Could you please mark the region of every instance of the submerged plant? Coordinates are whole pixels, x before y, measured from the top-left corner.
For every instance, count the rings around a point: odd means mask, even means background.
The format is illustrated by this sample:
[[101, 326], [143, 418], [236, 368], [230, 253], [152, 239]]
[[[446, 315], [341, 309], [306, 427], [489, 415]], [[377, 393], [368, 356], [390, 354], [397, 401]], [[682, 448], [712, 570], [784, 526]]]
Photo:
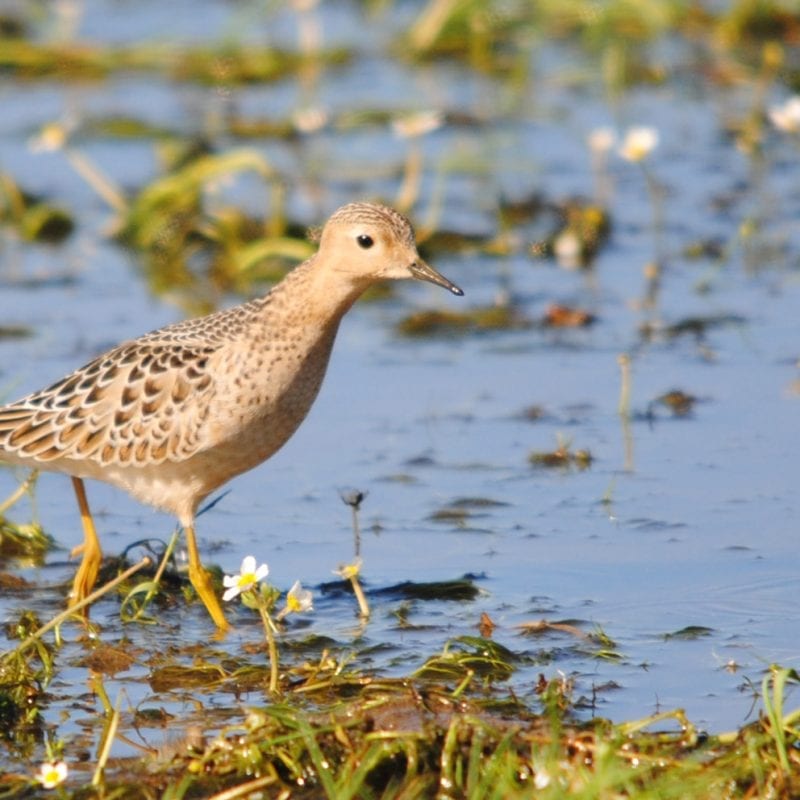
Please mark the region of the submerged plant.
[[[275, 281], [282, 277], [288, 267], [308, 257], [314, 249], [285, 219], [283, 179], [268, 160], [257, 150], [243, 148], [217, 153], [194, 141], [162, 144], [156, 149], [169, 155], [166, 173], [129, 196], [82, 151], [69, 140], [77, 124], [71, 121], [46, 124], [30, 143], [32, 152], [62, 152], [73, 168], [114, 212], [113, 233], [119, 241], [142, 255], [145, 269], [155, 292], [194, 289], [200, 278], [208, 278], [212, 288], [219, 290], [248, 290], [254, 280]], [[28, 238], [54, 238], [62, 227], [67, 235], [71, 229], [71, 219], [59, 224], [58, 210], [24, 195], [10, 179], [0, 174], [0, 219], [9, 218], [29, 234]], [[249, 172], [265, 183], [271, 213], [263, 219], [254, 218], [235, 208], [224, 206], [219, 199], [222, 187]]]
[[0, 503], [0, 557], [25, 559], [37, 563], [41, 562], [45, 554], [53, 545], [53, 540], [42, 528], [38, 522], [24, 523], [15, 523], [6, 516], [6, 512], [16, 504], [25, 494], [32, 493], [38, 475], [38, 471], [33, 471], [26, 480], [17, 487], [8, 498]]
[[23, 241], [53, 244], [58, 244], [67, 239], [74, 230], [75, 224], [72, 216], [66, 209], [52, 203], [39, 196], [23, 189], [9, 173], [0, 171], [0, 223], [12, 227]]
[[486, 333], [509, 330], [525, 330], [533, 327], [533, 321], [526, 316], [522, 310], [511, 302], [502, 302], [498, 304], [476, 307], [464, 312], [436, 309], [417, 311], [402, 319], [397, 326], [397, 332], [406, 337], [465, 335], [475, 333]]
[[[156, 293], [178, 289], [196, 291], [202, 279], [213, 290], [248, 289], [255, 279], [275, 280], [282, 277], [287, 267], [309, 256], [313, 250], [312, 244], [289, 229], [284, 213], [284, 192], [281, 178], [266, 158], [256, 150], [238, 149], [220, 153], [196, 153], [145, 187], [133, 197], [126, 212], [118, 219], [117, 236], [125, 244], [142, 253], [146, 272]], [[270, 214], [262, 219], [253, 218], [219, 200], [223, 187], [244, 174], [254, 175], [262, 182], [269, 197]]]
[[558, 446], [553, 451], [534, 451], [529, 454], [528, 461], [533, 467], [556, 468], [567, 469], [574, 467], [580, 470], [588, 469], [592, 465], [593, 457], [588, 449], [572, 450], [571, 441], [558, 436]]

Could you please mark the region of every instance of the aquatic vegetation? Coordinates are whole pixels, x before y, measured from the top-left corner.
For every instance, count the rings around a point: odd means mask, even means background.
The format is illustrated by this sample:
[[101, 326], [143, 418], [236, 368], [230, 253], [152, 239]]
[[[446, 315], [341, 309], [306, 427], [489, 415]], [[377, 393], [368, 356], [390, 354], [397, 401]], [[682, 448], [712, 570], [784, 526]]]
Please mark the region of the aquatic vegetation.
[[38, 523], [15, 523], [0, 514], [0, 558], [27, 560], [37, 563], [41, 563], [45, 555], [53, 546], [53, 540], [42, 528]]
[[52, 537], [48, 535], [38, 523], [17, 523], [12, 521], [6, 516], [6, 512], [10, 509], [25, 495], [33, 492], [37, 477], [37, 473], [33, 472], [14, 492], [0, 504], [0, 560], [13, 559], [41, 564], [45, 555], [54, 545]]
[[508, 505], [504, 502], [484, 497], [461, 497], [434, 511], [427, 518], [434, 522], [449, 524], [460, 530], [468, 530], [476, 532], [483, 530], [475, 527], [472, 523], [482, 518], [487, 518], [491, 516], [489, 512], [494, 509]]
[[[308, 712], [288, 702], [255, 708], [207, 742], [192, 735], [166, 759], [150, 758], [146, 780], [141, 779], [140, 760], [119, 761], [97, 784], [123, 798], [196, 795], [243, 796], [260, 790], [288, 796], [370, 797], [433, 796], [444, 784], [452, 795], [500, 798], [530, 797], [532, 792], [591, 796], [632, 795], [646, 797], [716, 797], [768, 796], [788, 797], [797, 787], [797, 754], [785, 744], [794, 718], [782, 714], [780, 702], [789, 671], [776, 669], [765, 678], [768, 716], [737, 733], [718, 737], [704, 735], [679, 711], [664, 712], [615, 726], [603, 720], [580, 724], [571, 719], [571, 689], [561, 681], [545, 682], [538, 689], [548, 713], [540, 718], [512, 702], [465, 697], [442, 686], [375, 681], [364, 684], [359, 697], [328, 702]], [[86, 768], [64, 761], [62, 790], [78, 797]], [[23, 787], [24, 776], [10, 776], [10, 786]], [[512, 709], [516, 722], [507, 719]]]
[[724, 13], [719, 16], [716, 23], [720, 38], [727, 44], [734, 47], [793, 36], [796, 32], [800, 15], [792, 3], [784, 0], [736, 0], [729, 4]]
[[[532, 243], [529, 248], [533, 256], [555, 258], [559, 265], [568, 269], [585, 268], [590, 267], [612, 233], [612, 218], [606, 207], [576, 196], [562, 201], [547, 201], [540, 196], [537, 206], [522, 205], [509, 212], [514, 216], [519, 216], [521, 208], [526, 210], [528, 216], [537, 217], [541, 215], [550, 230], [541, 238]], [[508, 206], [503, 214], [509, 215]]]
[[664, 639], [673, 639], [692, 640], [703, 637], [709, 636], [714, 632], [709, 627], [700, 625], [689, 625], [677, 631], [664, 634]]
[[[112, 233], [119, 242], [141, 254], [144, 270], [155, 294], [180, 289], [187, 294], [195, 313], [209, 311], [209, 303], [216, 306], [216, 297], [203, 296], [210, 287], [216, 292], [249, 290], [254, 283], [279, 281], [290, 267], [308, 257], [314, 249], [298, 226], [292, 226], [285, 218], [281, 178], [264, 157], [254, 150], [242, 149], [216, 154], [191, 141], [175, 147], [162, 143], [161, 151], [168, 168], [166, 174], [156, 179], [129, 198], [94, 162], [69, 141], [73, 132], [67, 124], [53, 123], [44, 127], [31, 146], [33, 152], [62, 150], [73, 167], [116, 214]], [[244, 173], [253, 173], [266, 184], [266, 190], [272, 201], [271, 215], [264, 219], [255, 219], [236, 208], [224, 206], [216, 199], [222, 187]], [[44, 233], [45, 213], [36, 206], [27, 216], [17, 212], [21, 224], [30, 216], [29, 227], [36, 223]], [[15, 196], [9, 207], [19, 208], [24, 198]], [[198, 284], [205, 284], [198, 298]], [[13, 184], [8, 184], [7, 192], [10, 197]]]
[[242, 562], [239, 575], [226, 575], [222, 581], [226, 589], [222, 599], [226, 603], [238, 597], [243, 604], [258, 611], [262, 621], [269, 654], [270, 668], [268, 691], [274, 695], [280, 693], [279, 678], [279, 653], [276, 636], [279, 632], [276, 623], [291, 613], [309, 612], [313, 607], [311, 592], [303, 589], [297, 581], [287, 593], [286, 605], [276, 616], [273, 611], [281, 592], [264, 582], [270, 571], [266, 562], [256, 567], [256, 559], [252, 556], [246, 556]]
[[359, 605], [359, 613], [362, 618], [368, 618], [370, 614], [369, 605], [362, 587], [361, 588], [360, 576], [363, 563], [362, 559], [358, 558], [349, 563], [340, 565], [335, 571], [336, 575], [349, 582]]
[[[170, 71], [177, 80], [189, 80], [215, 85], [236, 85], [278, 80], [295, 74], [307, 63], [308, 57], [293, 51], [274, 48], [232, 45], [228, 47], [189, 48], [174, 58], [167, 54], [152, 53], [155, 57], [151, 68], [159, 69], [164, 66], [163, 58], [169, 58], [171, 64]], [[334, 49], [329, 51], [315, 50], [312, 57], [314, 66], [324, 65], [329, 68], [346, 64], [350, 58], [347, 49]], [[149, 53], [144, 53], [145, 63]]]
[[[143, 254], [146, 272], [156, 293], [181, 287], [194, 287], [200, 276], [219, 292], [250, 286], [254, 280], [277, 280], [293, 264], [309, 256], [313, 251], [313, 245], [304, 239], [289, 235], [284, 215], [279, 177], [266, 159], [255, 151], [242, 149], [219, 154], [201, 154], [177, 165], [175, 169], [142, 189], [129, 203], [118, 224], [117, 236], [123, 242]], [[237, 210], [217, 206], [213, 199], [214, 185], [246, 172], [253, 173], [265, 182], [275, 201], [271, 216], [263, 220], [254, 220]], [[203, 271], [198, 275], [198, 264]]]
[[407, 600], [468, 602], [474, 600], [481, 594], [481, 590], [472, 579], [466, 577], [459, 579], [444, 581], [423, 582], [417, 581], [407, 581], [376, 590], [375, 594], [382, 597], [397, 597]]
[[574, 467], [580, 470], [589, 469], [594, 459], [589, 450], [585, 449], [571, 450], [569, 440], [560, 440], [556, 449], [549, 451], [534, 451], [529, 454], [528, 459], [529, 463], [535, 467], [568, 469]]
[[534, 323], [510, 303], [485, 307], [477, 307], [464, 312], [437, 309], [415, 312], [400, 322], [397, 327], [399, 333], [406, 336], [464, 335], [479, 332], [487, 332], [507, 330], [520, 330], [532, 327]]
[[13, 324], [15, 325], [0, 325], [0, 340], [5, 339], [20, 339], [27, 338], [33, 335], [33, 329], [29, 326]]
[[699, 341], [703, 341], [709, 332], [717, 328], [730, 326], [741, 327], [747, 323], [746, 319], [740, 315], [731, 313], [721, 313], [704, 316], [690, 316], [669, 324], [663, 323], [647, 323], [642, 325], [640, 331], [643, 340], [647, 341], [670, 340], [685, 336], [693, 337]]
[[583, 309], [575, 308], [559, 304], [551, 304], [546, 310], [542, 324], [547, 327], [564, 327], [569, 328], [586, 327], [594, 323], [596, 319], [592, 313]]
[[61, 243], [72, 234], [75, 226], [74, 220], [67, 210], [51, 203], [40, 197], [25, 191], [9, 173], [0, 171], [0, 224], [11, 226], [24, 241], [52, 244]]
[[[761, 690], [764, 718], [740, 731], [711, 736], [700, 732], [679, 709], [617, 724], [601, 719], [580, 721], [581, 698], [575, 698], [572, 679], [542, 677], [529, 698], [507, 693], [502, 687], [531, 656], [492, 640], [497, 625], [482, 617], [482, 636], [458, 636], [447, 642], [441, 652], [425, 659], [410, 677], [393, 680], [354, 671], [324, 649], [318, 659], [284, 664], [285, 688], [281, 703], [264, 703], [250, 697], [247, 712], [228, 712], [211, 735], [191, 731], [167, 747], [135, 758], [109, 759], [112, 743], [133, 723], [106, 699], [106, 722], [96, 756], [80, 763], [62, 743], [56, 756], [35, 773], [9, 775], [4, 788], [13, 792], [35, 784], [59, 786], [66, 797], [82, 797], [90, 786], [129, 799], [231, 792], [237, 795], [267, 789], [292, 793], [321, 792], [328, 797], [413, 794], [446, 784], [454, 790], [504, 798], [527, 797], [552, 785], [590, 793], [625, 792], [643, 796], [712, 796], [721, 782], [728, 787], [727, 796], [743, 798], [769, 789], [776, 797], [790, 797], [797, 791], [798, 755], [790, 743], [796, 739], [797, 712], [784, 713], [785, 694], [799, 678], [792, 670], [773, 668], [765, 674]], [[15, 626], [21, 644], [0, 661], [0, 715], [15, 748], [35, 753], [48, 697], [42, 690], [58, 678], [65, 633], [45, 644], [43, 631], [60, 628], [23, 615]], [[191, 664], [177, 663], [171, 653], [138, 654], [150, 661], [149, 686], [157, 694], [194, 692], [196, 699], [211, 691], [263, 692], [272, 670], [247, 658], [260, 651], [247, 649], [233, 657], [212, 643], [184, 647]], [[542, 619], [516, 626], [524, 638], [566, 635], [599, 659], [619, 659], [615, 643], [603, 630], [583, 631], [579, 622]], [[476, 588], [470, 581], [388, 587], [384, 594], [437, 602], [474, 599]], [[100, 642], [91, 649], [86, 663], [107, 674], [134, 664], [129, 644]], [[237, 587], [256, 595], [257, 576], [266, 577], [253, 558], [241, 567]], [[704, 626], [689, 626], [666, 636], [690, 640], [710, 634]], [[481, 508], [491, 499], [464, 497], [455, 506]], [[152, 714], [141, 708], [133, 718], [138, 729]], [[94, 691], [103, 696], [103, 684], [94, 679]], [[164, 725], [163, 715], [155, 714], [151, 724]]]
[[675, 417], [685, 417], [691, 415], [695, 406], [698, 401], [697, 397], [690, 394], [679, 389], [673, 389], [661, 395], [655, 399], [651, 405], [655, 404], [659, 404], [664, 406], [670, 410]]
[[446, 643], [441, 654], [431, 657], [413, 674], [415, 678], [440, 681], [457, 681], [462, 691], [476, 676], [485, 687], [506, 680], [515, 672], [518, 657], [507, 648], [496, 641], [475, 636], [460, 636]]
[[[304, 62], [304, 57], [292, 51], [268, 47], [241, 46], [197, 47], [175, 48], [147, 43], [128, 46], [104, 46], [94, 42], [42, 42], [21, 38], [5, 38], [0, 53], [0, 68], [20, 78], [30, 80], [56, 77], [75, 81], [100, 80], [117, 71], [132, 71], [155, 72], [179, 80], [215, 85], [235, 85], [276, 80], [296, 73]], [[314, 52], [315, 63], [331, 66], [345, 64], [348, 59], [348, 51], [340, 49]]]

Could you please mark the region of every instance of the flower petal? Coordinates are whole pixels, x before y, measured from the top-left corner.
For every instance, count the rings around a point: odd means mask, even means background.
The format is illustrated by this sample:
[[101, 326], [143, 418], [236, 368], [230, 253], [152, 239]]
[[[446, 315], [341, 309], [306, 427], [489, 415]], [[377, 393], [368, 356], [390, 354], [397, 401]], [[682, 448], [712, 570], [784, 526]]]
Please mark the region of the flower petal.
[[240, 594], [241, 590], [239, 586], [235, 585], [236, 586], [232, 586], [225, 591], [222, 597], [223, 601], [227, 602], [233, 599]]
[[65, 762], [61, 761], [59, 762], [46, 762], [41, 765], [36, 778], [44, 788], [49, 789], [55, 788], [65, 780], [68, 774], [68, 768]]

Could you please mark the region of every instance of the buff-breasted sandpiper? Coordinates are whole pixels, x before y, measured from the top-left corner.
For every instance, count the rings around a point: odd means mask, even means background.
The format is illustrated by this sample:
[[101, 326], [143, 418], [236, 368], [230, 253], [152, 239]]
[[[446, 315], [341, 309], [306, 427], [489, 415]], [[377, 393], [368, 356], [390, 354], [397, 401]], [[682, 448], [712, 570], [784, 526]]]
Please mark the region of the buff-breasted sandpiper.
[[173, 324], [117, 346], [56, 383], [0, 408], [0, 460], [71, 475], [84, 528], [83, 556], [69, 598], [73, 604], [87, 596], [96, 581], [102, 554], [83, 485], [84, 478], [98, 479], [124, 489], [140, 501], [174, 514], [186, 533], [190, 580], [218, 628], [225, 629], [226, 621], [208, 575], [199, 558], [194, 528], [195, 514], [202, 500], [231, 478], [258, 465], [278, 450], [292, 435], [308, 413], [322, 382], [340, 320], [362, 293], [378, 280], [415, 278], [439, 285], [460, 296], [463, 291], [420, 259], [410, 221], [392, 209], [368, 203], [353, 203], [336, 210], [322, 230], [317, 253], [292, 271], [265, 296], [210, 315]]

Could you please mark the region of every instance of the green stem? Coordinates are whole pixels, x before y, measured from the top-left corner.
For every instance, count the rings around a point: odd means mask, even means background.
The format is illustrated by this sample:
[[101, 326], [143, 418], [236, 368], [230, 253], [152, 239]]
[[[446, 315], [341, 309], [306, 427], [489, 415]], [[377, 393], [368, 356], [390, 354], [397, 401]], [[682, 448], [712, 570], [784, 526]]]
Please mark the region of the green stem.
[[38, 470], [34, 469], [25, 481], [19, 485], [12, 495], [0, 504], [0, 516], [4, 515], [6, 511], [10, 508], [28, 491], [35, 481], [38, 475]]
[[172, 555], [176, 546], [180, 529], [176, 529], [168, 543], [150, 586], [143, 600], [131, 619], [134, 620], [140, 619], [153, 598], [159, 592], [160, 583], [168, 562]]
[[91, 783], [92, 787], [100, 787], [103, 783], [104, 773], [110, 754], [111, 748], [119, 726], [120, 719], [119, 704], [119, 699], [116, 707], [114, 707], [104, 729], [103, 736], [98, 753], [97, 762]]
[[656, 273], [651, 279], [651, 291], [655, 292], [658, 288], [657, 281], [664, 263], [664, 252], [663, 239], [664, 231], [663, 208], [664, 190], [662, 184], [658, 181], [645, 163], [641, 161], [641, 168], [644, 175], [647, 191], [651, 204], [651, 219], [654, 247], [654, 262], [656, 266]]
[[370, 616], [370, 610], [364, 592], [356, 575], [352, 575], [350, 579], [353, 590], [358, 602], [360, 612], [360, 616], [366, 619]]
[[72, 167], [110, 207], [120, 214], [125, 214], [128, 210], [128, 204], [121, 189], [107, 176], [87, 157], [83, 153], [71, 148], [65, 148], [65, 154]]
[[353, 504], [352, 509], [352, 517], [354, 536], [354, 553], [357, 560], [360, 556], [361, 542], [360, 527], [359, 523], [358, 506]]
[[259, 611], [264, 626], [267, 643], [270, 662], [270, 674], [269, 689], [270, 693], [275, 694], [279, 693], [278, 676], [279, 678], [279, 658], [277, 645], [275, 637], [275, 627], [269, 613], [261, 600], [259, 603]]

